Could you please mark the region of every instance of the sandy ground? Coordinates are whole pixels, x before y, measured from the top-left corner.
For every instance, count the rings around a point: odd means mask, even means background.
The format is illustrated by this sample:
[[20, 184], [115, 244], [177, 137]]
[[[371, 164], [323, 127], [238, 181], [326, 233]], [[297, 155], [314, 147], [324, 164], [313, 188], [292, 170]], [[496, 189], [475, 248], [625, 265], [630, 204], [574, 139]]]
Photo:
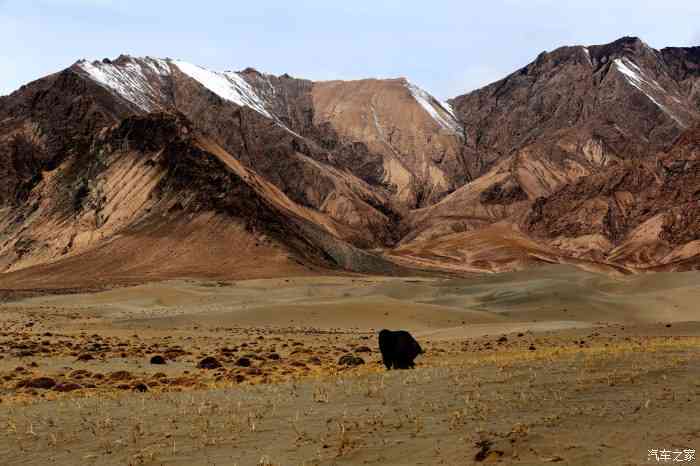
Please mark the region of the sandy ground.
[[[569, 267], [555, 266], [521, 272], [456, 279], [361, 277], [312, 277], [224, 282], [177, 280], [93, 293], [34, 297], [0, 304], [0, 465], [56, 464], [309, 465], [361, 464], [454, 465], [489, 463], [512, 464], [649, 464], [648, 449], [684, 450], [700, 448], [700, 426], [696, 412], [700, 394], [700, 273], [677, 273], [614, 278]], [[376, 334], [379, 328], [410, 329], [426, 351], [413, 371], [386, 371], [379, 362]], [[340, 366], [339, 358], [347, 353], [363, 359], [364, 365]]]

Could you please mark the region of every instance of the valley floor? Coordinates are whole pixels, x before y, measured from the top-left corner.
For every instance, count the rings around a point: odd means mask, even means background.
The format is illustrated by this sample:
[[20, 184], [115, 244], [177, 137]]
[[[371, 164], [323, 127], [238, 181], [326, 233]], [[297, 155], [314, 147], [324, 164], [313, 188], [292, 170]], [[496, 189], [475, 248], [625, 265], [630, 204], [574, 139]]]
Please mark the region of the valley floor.
[[[306, 465], [379, 464], [404, 465], [525, 464], [616, 465], [656, 464], [648, 450], [698, 450], [700, 439], [696, 413], [700, 389], [700, 273], [661, 274], [613, 278], [558, 265], [522, 272], [457, 279], [361, 277], [311, 277], [231, 282], [170, 281], [87, 294], [41, 296], [0, 304], [0, 463], [11, 465], [50, 464]], [[410, 329], [426, 351], [412, 371], [385, 371], [380, 362], [375, 332], [382, 327]], [[351, 352], [366, 363], [351, 367], [338, 365], [339, 358]], [[152, 356], [162, 356], [165, 364], [151, 364]]]

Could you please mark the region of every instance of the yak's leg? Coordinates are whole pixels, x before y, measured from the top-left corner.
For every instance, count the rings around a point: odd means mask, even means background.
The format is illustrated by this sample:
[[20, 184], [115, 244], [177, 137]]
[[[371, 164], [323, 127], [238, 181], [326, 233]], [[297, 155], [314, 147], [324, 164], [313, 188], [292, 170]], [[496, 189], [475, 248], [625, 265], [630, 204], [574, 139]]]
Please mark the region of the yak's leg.
[[396, 361], [395, 366], [396, 368], [401, 369], [408, 369], [409, 367], [409, 363], [404, 358], [400, 358]]
[[392, 362], [390, 359], [383, 357], [382, 360], [387, 370], [391, 370], [392, 366]]

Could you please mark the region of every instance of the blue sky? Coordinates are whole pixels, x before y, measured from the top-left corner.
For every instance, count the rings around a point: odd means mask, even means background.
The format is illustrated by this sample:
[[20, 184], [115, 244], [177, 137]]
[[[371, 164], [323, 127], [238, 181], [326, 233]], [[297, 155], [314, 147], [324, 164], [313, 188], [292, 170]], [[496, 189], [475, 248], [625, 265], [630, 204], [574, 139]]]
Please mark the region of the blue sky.
[[5, 94], [34, 79], [69, 66], [79, 58], [98, 59], [125, 54], [178, 58], [218, 70], [254, 67], [262, 71], [315, 79], [354, 79], [364, 77], [406, 77], [441, 98], [452, 97], [498, 79], [533, 60], [539, 52], [564, 45], [605, 43], [625, 35], [637, 35], [654, 47], [700, 45], [700, 1], [591, 0], [581, 1], [527, 0], [452, 1], [448, 0], [349, 0], [223, 1], [213, 0], [183, 1], [173, 0], [0, 0], [0, 94]]

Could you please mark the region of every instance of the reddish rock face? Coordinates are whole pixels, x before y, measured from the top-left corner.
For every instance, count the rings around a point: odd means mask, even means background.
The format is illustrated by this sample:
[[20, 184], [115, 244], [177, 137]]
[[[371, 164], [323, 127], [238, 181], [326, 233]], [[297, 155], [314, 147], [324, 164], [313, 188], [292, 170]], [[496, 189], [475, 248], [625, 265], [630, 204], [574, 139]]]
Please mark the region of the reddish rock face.
[[[91, 63], [80, 61], [70, 68], [27, 85], [0, 100], [0, 227], [6, 236], [0, 247], [0, 268], [8, 272], [45, 267], [45, 273], [102, 263], [107, 253], [128, 256], [132, 269], [173, 276], [190, 272], [231, 276], [267, 263], [266, 275], [331, 268], [389, 274], [411, 267], [472, 271], [517, 268], [541, 261], [592, 261], [630, 268], [689, 268], [700, 251], [696, 194], [697, 125], [700, 121], [700, 48], [652, 49], [637, 38], [624, 38], [607, 45], [566, 47], [540, 54], [535, 61], [498, 82], [443, 103], [404, 79], [317, 82], [249, 70], [217, 73], [179, 61], [125, 56]], [[242, 244], [237, 268], [227, 255], [231, 242]], [[143, 263], [133, 264], [133, 248], [154, 251]], [[176, 262], [166, 265], [165, 251], [175, 251]], [[206, 241], [218, 246], [196, 249]]]

